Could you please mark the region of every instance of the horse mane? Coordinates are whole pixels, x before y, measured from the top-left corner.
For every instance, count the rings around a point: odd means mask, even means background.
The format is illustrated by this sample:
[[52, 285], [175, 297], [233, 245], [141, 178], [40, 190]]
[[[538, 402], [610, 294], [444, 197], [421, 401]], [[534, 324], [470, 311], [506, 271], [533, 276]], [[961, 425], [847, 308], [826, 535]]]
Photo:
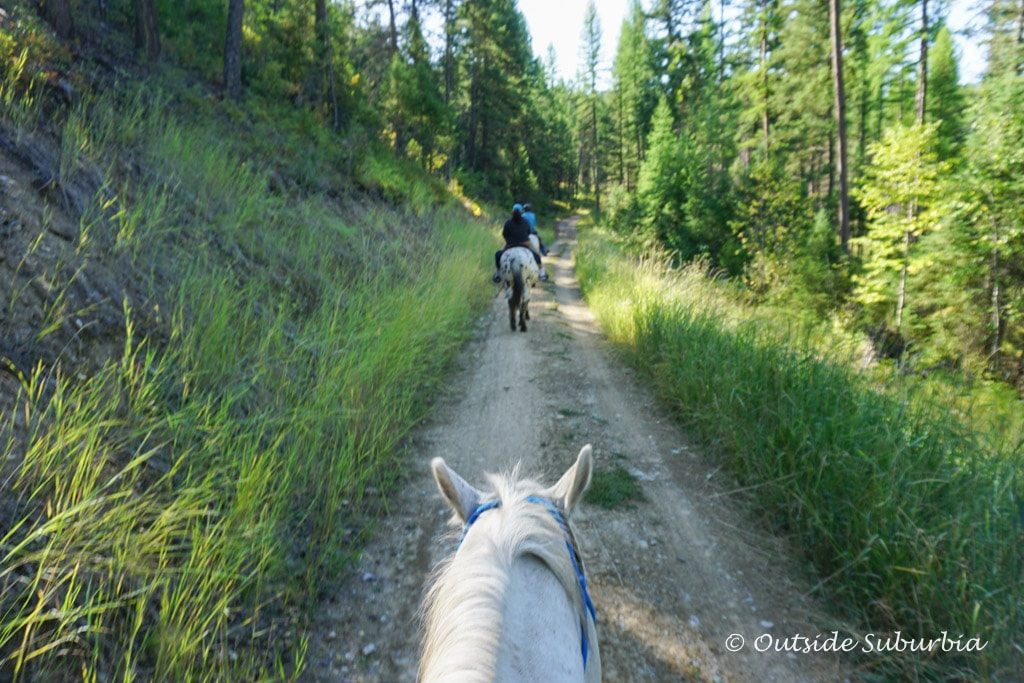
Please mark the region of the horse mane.
[[581, 620], [585, 620], [585, 609], [574, 569], [567, 551], [565, 532], [545, 507], [525, 500], [527, 496], [540, 494], [544, 488], [530, 480], [519, 480], [515, 471], [511, 475], [487, 477], [497, 499], [501, 506], [484, 514], [499, 518], [499, 526], [493, 535], [475, 537], [438, 565], [425, 600], [422, 617], [425, 633], [420, 660], [419, 681], [458, 681], [466, 683], [492, 681], [496, 667], [502, 630], [503, 611], [513, 563], [520, 557], [531, 556], [545, 564], [565, 589]]

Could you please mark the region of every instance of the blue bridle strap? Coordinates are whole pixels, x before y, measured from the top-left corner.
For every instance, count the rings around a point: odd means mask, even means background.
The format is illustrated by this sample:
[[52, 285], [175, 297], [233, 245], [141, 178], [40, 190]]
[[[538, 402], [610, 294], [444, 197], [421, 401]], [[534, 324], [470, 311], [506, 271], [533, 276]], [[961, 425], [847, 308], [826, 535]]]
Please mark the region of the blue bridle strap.
[[474, 509], [465, 523], [463, 533], [464, 536], [482, 513], [500, 507], [500, 500], [497, 499], [480, 505]]
[[[525, 497], [526, 501], [543, 506], [558, 523], [563, 532], [565, 545], [569, 555], [581, 594], [582, 601], [588, 614], [596, 624], [597, 618], [596, 609], [590, 596], [581, 560], [573, 542], [573, 538], [566, 519], [561, 509], [552, 500], [533, 495]], [[482, 513], [500, 507], [500, 500], [493, 500], [476, 507], [466, 520], [463, 531], [463, 538]], [[581, 622], [581, 652], [585, 669], [587, 664], [589, 649], [587, 627], [585, 616]]]

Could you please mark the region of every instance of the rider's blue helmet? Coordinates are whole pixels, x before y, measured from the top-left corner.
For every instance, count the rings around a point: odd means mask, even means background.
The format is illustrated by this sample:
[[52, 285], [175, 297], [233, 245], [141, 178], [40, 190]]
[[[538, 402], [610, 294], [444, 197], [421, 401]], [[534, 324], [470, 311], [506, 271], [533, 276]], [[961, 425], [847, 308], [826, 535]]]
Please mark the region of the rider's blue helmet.
[[515, 203], [512, 208], [513, 213], [519, 212], [517, 213], [522, 213], [523, 211], [523, 207], [520, 203]]

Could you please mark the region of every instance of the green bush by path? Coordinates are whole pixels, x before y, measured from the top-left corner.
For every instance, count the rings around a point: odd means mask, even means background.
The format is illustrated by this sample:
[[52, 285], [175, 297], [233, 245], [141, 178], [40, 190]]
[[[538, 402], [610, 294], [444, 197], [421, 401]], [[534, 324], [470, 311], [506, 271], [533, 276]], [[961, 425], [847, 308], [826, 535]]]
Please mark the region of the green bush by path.
[[978, 679], [1010, 680], [1021, 671], [1024, 624], [1024, 460], [1019, 449], [999, 450], [934, 400], [902, 391], [886, 392], [848, 365], [849, 348], [832, 356], [827, 332], [807, 328], [788, 336], [775, 321], [753, 315], [727, 283], [711, 280], [699, 265], [672, 271], [657, 257], [641, 261], [620, 251], [607, 233], [591, 228], [583, 231], [576, 265], [585, 296], [612, 342], [641, 370], [688, 428], [713, 445], [740, 484], [753, 487], [757, 502], [777, 527], [792, 537], [821, 575], [820, 591], [837, 607], [838, 615], [866, 632], [901, 631], [905, 637], [978, 636], [989, 645], [979, 654], [894, 655], [869, 661], [885, 678]]

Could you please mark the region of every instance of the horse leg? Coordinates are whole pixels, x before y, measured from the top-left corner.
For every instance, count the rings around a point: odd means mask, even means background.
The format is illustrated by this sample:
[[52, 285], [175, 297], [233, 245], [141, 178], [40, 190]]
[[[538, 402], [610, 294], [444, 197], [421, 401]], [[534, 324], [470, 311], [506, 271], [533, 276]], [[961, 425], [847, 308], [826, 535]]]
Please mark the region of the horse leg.
[[524, 301], [520, 303], [520, 318], [519, 323], [520, 331], [525, 333], [527, 330], [526, 320], [528, 319], [528, 302]]
[[516, 329], [516, 307], [513, 301], [510, 300], [508, 303], [509, 309], [509, 315], [510, 329], [514, 332]]

